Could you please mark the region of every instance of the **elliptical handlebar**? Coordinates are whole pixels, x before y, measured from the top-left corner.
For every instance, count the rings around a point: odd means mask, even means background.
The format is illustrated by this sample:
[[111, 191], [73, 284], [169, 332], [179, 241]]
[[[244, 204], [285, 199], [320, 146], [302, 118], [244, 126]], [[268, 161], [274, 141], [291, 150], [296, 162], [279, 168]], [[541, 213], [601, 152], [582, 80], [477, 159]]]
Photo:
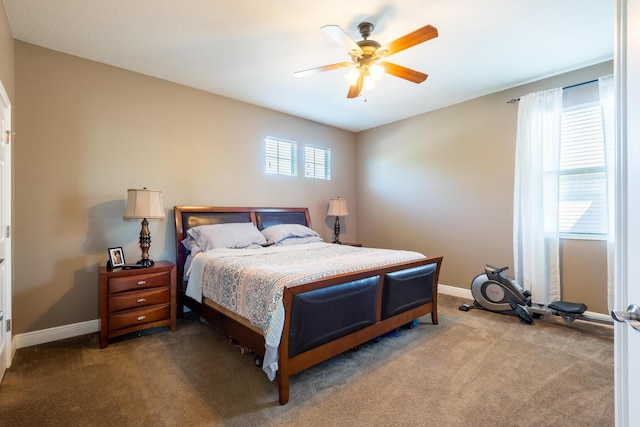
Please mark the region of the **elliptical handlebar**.
[[499, 268], [488, 264], [487, 265], [486, 263], [485, 270], [487, 274], [491, 273], [496, 274], [500, 274], [500, 273], [509, 269], [509, 267], [507, 266]]

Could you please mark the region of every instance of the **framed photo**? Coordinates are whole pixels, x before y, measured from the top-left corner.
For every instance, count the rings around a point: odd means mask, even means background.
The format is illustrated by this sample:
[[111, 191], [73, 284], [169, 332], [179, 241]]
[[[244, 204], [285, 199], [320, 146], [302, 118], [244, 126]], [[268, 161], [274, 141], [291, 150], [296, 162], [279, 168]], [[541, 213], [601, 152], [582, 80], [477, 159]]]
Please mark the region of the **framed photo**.
[[125, 261], [122, 247], [116, 247], [112, 248], [108, 249], [109, 256], [109, 260], [112, 268], [124, 266], [125, 265]]

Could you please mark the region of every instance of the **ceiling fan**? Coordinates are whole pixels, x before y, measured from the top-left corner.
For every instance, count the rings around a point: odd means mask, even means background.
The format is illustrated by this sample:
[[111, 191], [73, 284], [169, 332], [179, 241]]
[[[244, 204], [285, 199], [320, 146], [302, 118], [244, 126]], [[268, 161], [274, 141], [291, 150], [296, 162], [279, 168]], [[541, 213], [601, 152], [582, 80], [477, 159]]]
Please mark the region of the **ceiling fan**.
[[431, 25], [427, 25], [395, 40], [385, 45], [369, 39], [375, 25], [369, 22], [363, 22], [357, 25], [363, 40], [356, 42], [343, 30], [338, 25], [326, 25], [321, 28], [326, 34], [348, 51], [352, 62], [342, 62], [300, 71], [293, 73], [298, 77], [302, 77], [316, 73], [354, 66], [356, 67], [350, 74], [350, 85], [347, 98], [359, 97], [363, 89], [373, 84], [381, 74], [386, 73], [418, 84], [427, 79], [428, 75], [387, 61], [379, 62], [379, 60], [421, 43], [437, 37], [438, 33], [437, 29]]

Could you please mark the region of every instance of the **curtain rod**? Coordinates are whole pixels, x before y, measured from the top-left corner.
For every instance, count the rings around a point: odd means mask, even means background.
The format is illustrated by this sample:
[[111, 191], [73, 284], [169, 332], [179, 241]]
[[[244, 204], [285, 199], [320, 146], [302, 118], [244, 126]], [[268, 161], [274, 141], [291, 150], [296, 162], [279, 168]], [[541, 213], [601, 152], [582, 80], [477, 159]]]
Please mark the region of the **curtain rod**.
[[[568, 89], [573, 88], [587, 84], [593, 83], [598, 81], [598, 79], [595, 79], [591, 80], [575, 84], [563, 87], [561, 88], [564, 90]], [[513, 98], [506, 102], [509, 104], [514, 104], [519, 102], [520, 98]]]

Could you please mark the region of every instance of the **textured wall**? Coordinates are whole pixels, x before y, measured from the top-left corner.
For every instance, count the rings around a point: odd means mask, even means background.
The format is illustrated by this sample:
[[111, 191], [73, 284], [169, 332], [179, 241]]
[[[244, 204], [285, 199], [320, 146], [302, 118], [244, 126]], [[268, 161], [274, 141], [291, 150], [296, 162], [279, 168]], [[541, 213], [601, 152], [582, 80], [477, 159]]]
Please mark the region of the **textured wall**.
[[[108, 247], [123, 246], [127, 261], [136, 261], [140, 256], [138, 241], [140, 221], [123, 219], [127, 189], [145, 187], [162, 190], [167, 217], [164, 221], [150, 220], [152, 239], [150, 255], [155, 260], [175, 258], [173, 205], [263, 206], [309, 206], [314, 228], [327, 240], [331, 239], [333, 223], [325, 215], [330, 197], [340, 196], [352, 200], [353, 215], [347, 218], [343, 231], [345, 241], [355, 240], [355, 137], [352, 133], [153, 78], [16, 41], [16, 114], [14, 236], [15, 257], [13, 306], [15, 334], [84, 321], [98, 318], [97, 266], [106, 263]], [[304, 143], [327, 146], [332, 149], [333, 168], [331, 181], [312, 180], [302, 177], [266, 176], [264, 172], [264, 138], [268, 135], [282, 137]]]
[[[482, 272], [485, 264], [513, 266], [512, 235], [513, 188], [517, 118], [517, 104], [507, 104], [508, 100], [540, 90], [571, 85], [612, 73], [612, 62], [601, 64], [490, 95], [360, 133], [358, 137], [357, 169], [358, 173], [358, 234], [365, 245], [415, 249], [431, 255], [444, 255], [440, 281], [445, 284], [468, 289], [473, 278]], [[585, 302], [591, 310], [606, 312], [606, 245], [600, 241], [572, 241], [570, 245], [565, 245], [561, 260], [570, 268], [562, 272], [568, 295], [580, 302]], [[590, 275], [583, 274], [574, 266], [589, 262], [596, 266]]]
[[[175, 84], [16, 41], [14, 129], [17, 133], [14, 158], [14, 335], [98, 318], [97, 267], [105, 263], [107, 247], [123, 246], [128, 260], [138, 259], [139, 222], [122, 219], [127, 188], [146, 186], [163, 190], [167, 219], [151, 222], [152, 244], [150, 252], [153, 259], [174, 259], [172, 206], [179, 204], [309, 206], [314, 227], [326, 239], [331, 239], [332, 221], [325, 216], [328, 198], [339, 196], [350, 199], [350, 213], [340, 235], [346, 241], [360, 241], [367, 245], [409, 249], [446, 256], [440, 280], [445, 284], [466, 288], [485, 263], [512, 265], [511, 236], [512, 185], [517, 106], [506, 104], [506, 100], [537, 90], [576, 83], [611, 72], [611, 62], [484, 97], [365, 132], [358, 135]], [[334, 165], [331, 182], [263, 175], [262, 143], [267, 134], [331, 147]], [[588, 278], [574, 274], [586, 250], [592, 263], [606, 265], [602, 242], [573, 242], [563, 250], [563, 262], [569, 267], [563, 276], [570, 294], [596, 310], [604, 311], [606, 271]]]

